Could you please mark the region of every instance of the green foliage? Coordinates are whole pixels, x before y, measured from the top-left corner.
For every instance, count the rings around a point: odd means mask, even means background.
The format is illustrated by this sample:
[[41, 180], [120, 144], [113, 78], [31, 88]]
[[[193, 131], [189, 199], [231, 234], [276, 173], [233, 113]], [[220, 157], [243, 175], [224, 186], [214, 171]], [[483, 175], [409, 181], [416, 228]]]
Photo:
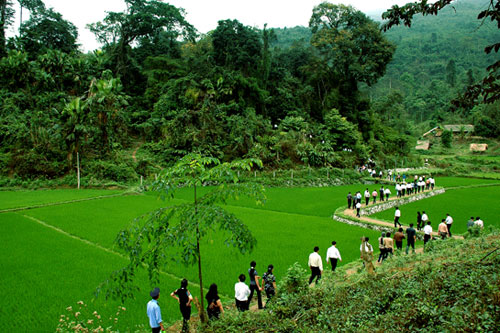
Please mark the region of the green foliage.
[[[346, 276], [344, 272], [337, 270], [335, 275], [325, 274], [320, 284], [315, 287], [289, 291], [282, 288], [269, 307], [270, 311], [253, 315], [224, 317], [213, 325], [217, 328], [225, 328], [230, 332], [238, 327], [240, 331], [260, 330], [285, 331], [408, 331], [427, 331], [436, 332], [446, 330], [498, 330], [498, 306], [497, 301], [499, 290], [496, 280], [496, 266], [499, 262], [499, 256], [495, 253], [500, 243], [498, 233], [487, 237], [465, 241], [433, 242], [432, 250], [423, 255], [405, 256], [396, 256], [385, 262], [383, 266], [377, 269], [377, 275], [357, 274]], [[301, 273], [295, 272], [299, 278], [306, 279]]]
[[70, 22], [63, 19], [61, 14], [54, 11], [52, 8], [48, 9], [42, 7], [31, 12], [30, 19], [24, 22], [20, 28], [20, 36], [15, 41], [17, 47], [26, 52], [32, 57], [47, 52], [47, 50], [57, 50], [62, 52], [69, 53], [76, 51], [78, 46], [76, 42], [78, 35], [77, 28]]
[[453, 133], [450, 131], [444, 130], [442, 133], [441, 137], [441, 141], [442, 145], [446, 148], [451, 148], [451, 145], [453, 137]]
[[216, 64], [232, 70], [239, 70], [245, 75], [254, 75], [259, 66], [262, 45], [258, 33], [252, 29], [245, 26], [236, 20], [226, 20], [218, 22], [218, 27], [212, 32], [213, 53], [214, 59]]
[[[181, 186], [193, 189], [193, 201], [160, 209], [150, 214], [141, 225], [137, 223], [127, 230], [122, 230], [118, 235], [116, 241], [119, 247], [127, 253], [131, 262], [121, 270], [114, 273], [112, 279], [117, 285], [107, 289], [107, 296], [119, 296], [123, 299], [129, 295], [133, 287], [130, 277], [135, 275], [135, 270], [141, 267], [143, 263], [147, 264], [148, 276], [151, 281], [157, 282], [160, 270], [171, 259], [177, 260], [187, 265], [197, 263], [200, 286], [200, 295], [201, 309], [204, 309], [204, 300], [200, 240], [212, 232], [218, 232], [224, 235], [224, 245], [237, 248], [242, 254], [253, 250], [256, 240], [246, 225], [233, 214], [219, 206], [231, 198], [236, 200], [240, 195], [254, 197], [257, 202], [264, 202], [263, 186], [247, 184], [238, 184], [237, 170], [249, 170], [254, 166], [263, 166], [260, 160], [245, 160], [222, 163], [214, 158], [191, 154], [182, 158], [172, 167], [164, 171], [152, 187], [163, 198], [174, 198], [176, 190]], [[219, 185], [203, 195], [197, 195], [197, 189], [209, 181]]]

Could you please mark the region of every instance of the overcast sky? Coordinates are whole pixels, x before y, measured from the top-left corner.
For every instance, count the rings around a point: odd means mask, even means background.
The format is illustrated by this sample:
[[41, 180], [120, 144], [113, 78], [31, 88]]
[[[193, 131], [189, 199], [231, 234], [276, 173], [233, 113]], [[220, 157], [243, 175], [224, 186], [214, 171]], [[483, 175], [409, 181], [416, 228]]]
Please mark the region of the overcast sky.
[[[298, 25], [307, 26], [314, 6], [322, 2], [317, 0], [171, 0], [166, 2], [186, 10], [186, 18], [200, 33], [205, 33], [216, 28], [218, 20], [235, 19], [246, 25], [262, 28], [266, 22], [269, 28], [278, 27], [293, 27]], [[43, 0], [47, 7], [52, 7], [63, 15], [63, 18], [75, 24], [79, 30], [79, 42], [85, 51], [97, 49], [99, 45], [90, 31], [86, 28], [86, 24], [102, 20], [106, 15], [106, 11], [123, 11], [125, 7], [123, 0]], [[366, 13], [380, 12], [389, 8], [394, 4], [402, 5], [413, 0], [348, 0], [338, 1], [332, 0], [331, 3], [340, 3], [349, 4]], [[19, 21], [15, 25], [16, 30], [11, 29], [9, 35], [16, 33]], [[18, 5], [15, 12], [18, 12]]]

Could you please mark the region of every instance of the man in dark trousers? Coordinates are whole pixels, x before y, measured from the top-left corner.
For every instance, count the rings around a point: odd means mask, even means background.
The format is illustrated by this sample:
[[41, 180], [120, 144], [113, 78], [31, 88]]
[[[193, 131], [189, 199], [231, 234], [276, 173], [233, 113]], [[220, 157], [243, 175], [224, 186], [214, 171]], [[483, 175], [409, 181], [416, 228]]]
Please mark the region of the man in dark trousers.
[[327, 263], [330, 262], [332, 267], [332, 271], [335, 271], [337, 264], [338, 260], [342, 261], [341, 256], [339, 251], [336, 247], [336, 241], [332, 241], [332, 246], [329, 248], [328, 248], [326, 257], [327, 261]]
[[353, 197], [350, 191], [347, 196], [347, 201], [348, 209], [351, 209]]
[[400, 216], [401, 218], [401, 213], [398, 206], [395, 207], [394, 224], [394, 228], [396, 228], [398, 223], [399, 227], [401, 227], [402, 226], [400, 222], [399, 223]]
[[255, 268], [257, 263], [253, 260], [250, 264], [251, 267], [249, 268], [248, 272], [250, 279], [250, 294], [248, 298], [248, 304], [250, 305], [254, 292], [255, 291], [257, 292], [258, 304], [258, 308], [261, 309], [263, 308], [261, 293], [262, 288], [260, 286], [259, 281], [261, 277], [258, 274]]
[[322, 261], [321, 256], [318, 254], [319, 248], [317, 245], [315, 248], [314, 246], [314, 252], [310, 254], [308, 262], [308, 266], [310, 267], [311, 271], [311, 276], [309, 280], [310, 285], [313, 281], [316, 276], [316, 284], [321, 278], [321, 274], [323, 270]]
[[384, 188], [382, 185], [379, 191], [380, 195], [379, 194], [380, 200], [380, 201], [384, 201], [384, 197], [385, 191], [384, 193]]
[[413, 223], [411, 223], [409, 228], [406, 229], [407, 241], [406, 254], [408, 254], [410, 245], [412, 248], [412, 252], [415, 253], [415, 247], [416, 235], [416, 231], [413, 227]]

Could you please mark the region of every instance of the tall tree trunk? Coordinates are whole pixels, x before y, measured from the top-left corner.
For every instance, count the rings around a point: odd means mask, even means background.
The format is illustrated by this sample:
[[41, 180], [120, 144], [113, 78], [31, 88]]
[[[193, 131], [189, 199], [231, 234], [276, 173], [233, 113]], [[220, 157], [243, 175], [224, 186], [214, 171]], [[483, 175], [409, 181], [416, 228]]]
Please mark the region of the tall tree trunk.
[[[204, 323], [206, 322], [206, 318], [205, 314], [203, 285], [202, 278], [202, 270], [201, 255], [199, 239], [200, 239], [199, 227], [197, 225], [196, 230], [197, 245], [198, 267], [199, 278], [200, 288], [200, 305], [199, 314], [200, 320]], [[194, 189], [195, 214], [197, 215], [197, 191], [196, 186], [195, 184]]]
[[5, 33], [7, 14], [7, 0], [0, 0], [0, 57], [3, 57], [7, 54], [6, 49], [6, 42]]

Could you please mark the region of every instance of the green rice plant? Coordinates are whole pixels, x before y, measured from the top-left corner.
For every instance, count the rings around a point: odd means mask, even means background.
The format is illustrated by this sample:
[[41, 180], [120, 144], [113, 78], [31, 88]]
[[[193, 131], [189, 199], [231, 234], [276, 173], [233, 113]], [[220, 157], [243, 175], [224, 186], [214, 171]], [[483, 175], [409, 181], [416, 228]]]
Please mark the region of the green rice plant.
[[[412, 223], [416, 224], [417, 211], [425, 211], [429, 217], [434, 230], [437, 230], [437, 226], [446, 216], [447, 212], [452, 216], [454, 220], [452, 228], [452, 234], [459, 234], [467, 232], [467, 222], [470, 217], [475, 217], [479, 216], [484, 221], [485, 227], [492, 225], [496, 227], [500, 227], [500, 220], [498, 217], [500, 213], [498, 202], [500, 195], [500, 186], [491, 186], [487, 187], [465, 188], [447, 191], [443, 194], [406, 205], [400, 206], [401, 214], [401, 223], [405, 225]], [[394, 219], [394, 210], [390, 209], [373, 215], [373, 217], [391, 221]]]
[[59, 189], [55, 190], [21, 191], [0, 191], [0, 210], [36, 206], [61, 202], [65, 202], [73, 200], [83, 199], [120, 194], [125, 191], [120, 190], [105, 190], [83, 189], [79, 190], [69, 189]]
[[[117, 330], [132, 330], [139, 325], [148, 323], [145, 313], [145, 307], [150, 298], [148, 291], [152, 289], [145, 275], [138, 276], [138, 281], [141, 291], [136, 293], [136, 299], [123, 303], [115, 301], [105, 301], [101, 296], [94, 300], [94, 293], [98, 285], [109, 276], [109, 272], [118, 268], [127, 261], [121, 256], [80, 240], [24, 217], [17, 213], [0, 213], [0, 241], [2, 245], [2, 253], [0, 257], [0, 292], [2, 296], [0, 303], [0, 332], [12, 332], [30, 330], [41, 332], [54, 332], [62, 315], [70, 316], [67, 306], [75, 306], [78, 301], [83, 301], [92, 312], [97, 310], [104, 320], [112, 317], [113, 324], [117, 306], [126, 307], [127, 311], [121, 313], [120, 320], [113, 328]], [[179, 318], [177, 304], [167, 298], [168, 294], [179, 286], [179, 280], [163, 275], [159, 286], [163, 293], [160, 302], [165, 322], [169, 322]]]
[[[298, 260], [306, 269], [308, 255], [316, 245], [320, 246], [323, 258], [332, 240], [336, 240], [343, 257], [340, 266], [359, 257], [359, 238], [364, 235], [375, 239], [379, 233], [335, 222], [331, 218], [278, 212], [261, 209], [232, 206], [227, 206], [228, 210], [243, 220], [257, 239], [257, 246], [252, 254], [240, 255], [226, 247], [222, 242], [222, 235], [212, 234], [202, 245], [202, 249], [207, 253], [204, 274], [208, 283], [217, 282], [222, 293], [231, 296], [238, 274], [246, 272], [250, 261], [255, 259], [258, 263], [258, 271], [262, 274], [269, 263], [274, 264], [276, 277], [282, 275], [290, 265]], [[46, 222], [79, 237], [113, 250], [113, 242], [119, 230], [127, 226], [136, 216], [144, 214], [165, 204], [154, 196], [146, 195], [109, 198], [30, 210], [23, 213]], [[197, 281], [197, 273], [191, 268], [187, 268], [176, 261], [164, 269], [178, 277], [186, 277], [191, 281]], [[303, 195], [307, 196], [310, 192], [304, 190]], [[284, 193], [278, 191], [279, 196], [284, 196]], [[296, 204], [300, 200], [294, 198]], [[296, 195], [301, 192], [292, 192]], [[317, 199], [319, 204], [322, 199]]]

